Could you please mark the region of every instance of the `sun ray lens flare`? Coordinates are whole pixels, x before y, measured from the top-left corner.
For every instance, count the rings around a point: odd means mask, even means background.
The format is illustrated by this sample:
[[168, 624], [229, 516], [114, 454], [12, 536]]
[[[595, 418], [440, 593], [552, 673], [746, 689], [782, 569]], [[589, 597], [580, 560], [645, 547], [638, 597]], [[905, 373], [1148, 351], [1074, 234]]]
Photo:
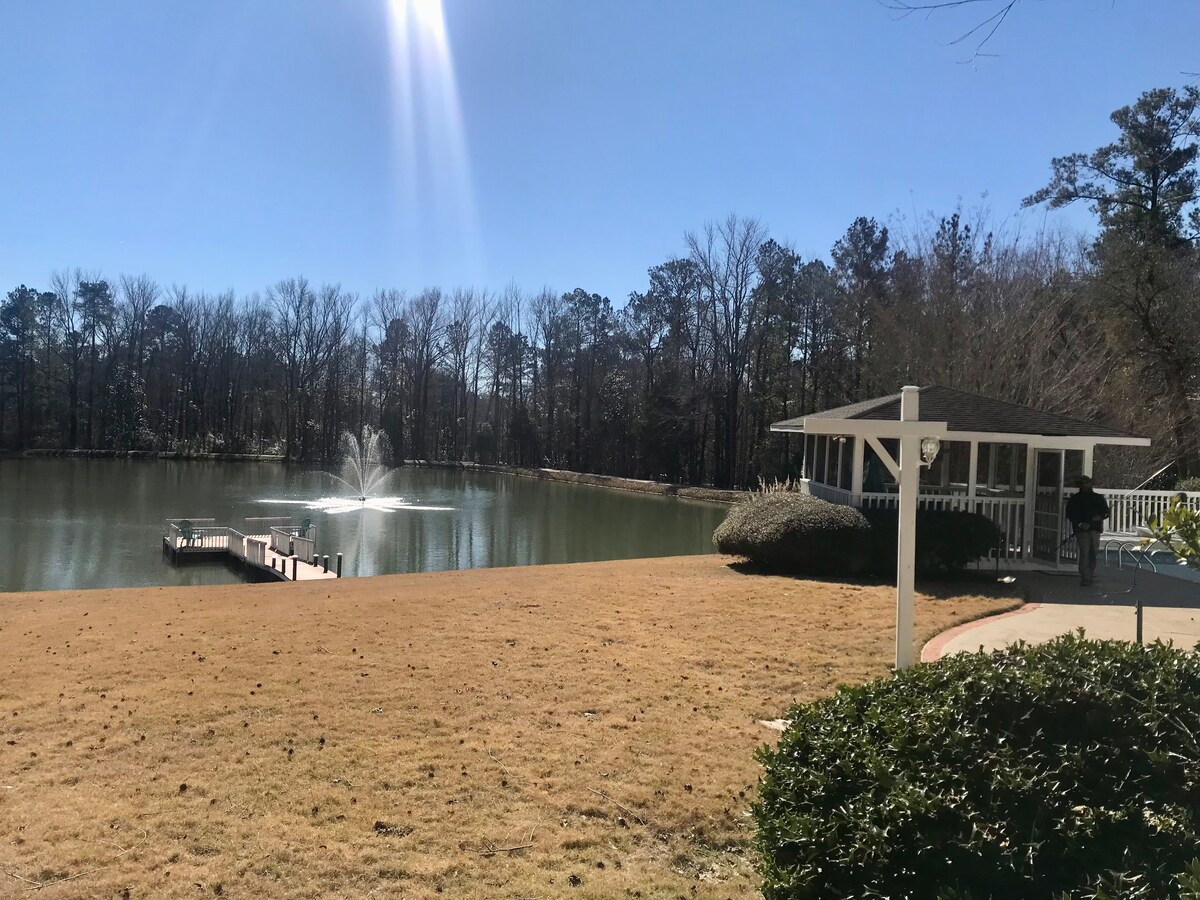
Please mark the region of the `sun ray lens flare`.
[[451, 49], [441, 0], [387, 0], [392, 72], [394, 146], [403, 255], [454, 263], [459, 268], [476, 269], [479, 255], [478, 222], [463, 115]]

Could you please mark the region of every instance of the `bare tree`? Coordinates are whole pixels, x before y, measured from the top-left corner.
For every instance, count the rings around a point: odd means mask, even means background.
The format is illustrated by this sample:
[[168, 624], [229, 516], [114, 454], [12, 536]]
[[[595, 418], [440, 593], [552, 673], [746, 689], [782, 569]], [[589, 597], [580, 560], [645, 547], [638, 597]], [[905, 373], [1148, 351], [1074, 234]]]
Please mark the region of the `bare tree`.
[[983, 50], [1021, 0], [931, 0], [931, 2], [908, 2], [908, 0], [879, 0], [884, 7], [899, 14], [900, 19], [916, 13], [925, 13], [929, 15], [939, 12], [966, 8], [985, 7], [986, 15], [967, 30], [949, 42], [951, 46], [975, 41], [972, 59], [985, 55]]
[[719, 481], [723, 484], [736, 483], [737, 427], [739, 406], [748, 353], [747, 337], [756, 323], [759, 310], [756, 301], [757, 253], [766, 236], [766, 229], [755, 219], [742, 219], [730, 214], [722, 223], [707, 225], [701, 233], [689, 232], [684, 236], [691, 258], [697, 269], [709, 329], [712, 337], [716, 367], [713, 394], [722, 397], [717, 422], [720, 436], [716, 464]]

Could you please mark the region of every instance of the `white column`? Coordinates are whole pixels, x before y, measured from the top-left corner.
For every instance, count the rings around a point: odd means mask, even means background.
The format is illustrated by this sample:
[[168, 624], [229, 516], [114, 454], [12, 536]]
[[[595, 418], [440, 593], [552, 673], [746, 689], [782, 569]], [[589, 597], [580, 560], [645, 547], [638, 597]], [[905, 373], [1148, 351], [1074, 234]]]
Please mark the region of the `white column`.
[[1088, 447], [1083, 450], [1082, 474], [1090, 479], [1093, 475], [1094, 449], [1094, 445]]
[[[911, 666], [914, 660], [913, 643], [913, 617], [915, 578], [916, 511], [919, 488], [920, 454], [921, 437], [905, 435], [900, 438], [898, 521], [897, 608], [895, 664], [897, 670]], [[919, 421], [919, 392], [916, 386], [906, 386], [902, 389], [900, 421]]]
[[978, 443], [975, 439], [970, 442], [969, 457], [968, 486], [968, 511], [972, 512], [976, 511], [977, 478], [978, 460]]
[[864, 452], [865, 442], [862, 436], [852, 438], [853, 444], [851, 482], [852, 504], [861, 505], [861, 496], [863, 488], [864, 470]]
[[1036, 449], [1032, 446], [1026, 445], [1025, 501], [1024, 532], [1022, 559], [1027, 561], [1032, 559], [1034, 536], [1034, 528], [1036, 497]]

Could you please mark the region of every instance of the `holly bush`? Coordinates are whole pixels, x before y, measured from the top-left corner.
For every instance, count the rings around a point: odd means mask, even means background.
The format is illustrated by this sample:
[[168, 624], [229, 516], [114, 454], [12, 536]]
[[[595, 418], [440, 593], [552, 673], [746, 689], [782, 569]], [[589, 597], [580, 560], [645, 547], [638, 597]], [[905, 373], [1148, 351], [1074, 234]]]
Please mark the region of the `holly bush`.
[[1122, 642], [1085, 640], [1081, 632], [1033, 647], [1020, 644], [989, 654], [959, 654], [858, 687], [842, 687], [832, 698], [794, 707], [777, 748], [763, 747], [757, 756], [765, 768], [754, 809], [765, 898], [937, 898], [955, 900], [1119, 897], [1129, 899], [1200, 897], [1200, 658], [1159, 643], [1146, 648]]

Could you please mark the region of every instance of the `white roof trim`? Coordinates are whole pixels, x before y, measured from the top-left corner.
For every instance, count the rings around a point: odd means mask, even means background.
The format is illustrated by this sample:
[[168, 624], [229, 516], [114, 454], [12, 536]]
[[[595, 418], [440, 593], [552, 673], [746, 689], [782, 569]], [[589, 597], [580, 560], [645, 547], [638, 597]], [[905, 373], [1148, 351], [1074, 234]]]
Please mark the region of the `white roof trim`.
[[1142, 437], [1094, 436], [1082, 435], [1060, 436], [1014, 433], [963, 431], [949, 430], [946, 422], [901, 422], [896, 420], [840, 419], [815, 417], [803, 419], [799, 426], [783, 426], [780, 422], [769, 427], [772, 432], [859, 436], [873, 435], [882, 438], [897, 438], [905, 434], [918, 434], [922, 436], [934, 436], [948, 440], [1025, 444], [1037, 448], [1060, 449], [1086, 449], [1099, 445], [1150, 447], [1151, 439]]

